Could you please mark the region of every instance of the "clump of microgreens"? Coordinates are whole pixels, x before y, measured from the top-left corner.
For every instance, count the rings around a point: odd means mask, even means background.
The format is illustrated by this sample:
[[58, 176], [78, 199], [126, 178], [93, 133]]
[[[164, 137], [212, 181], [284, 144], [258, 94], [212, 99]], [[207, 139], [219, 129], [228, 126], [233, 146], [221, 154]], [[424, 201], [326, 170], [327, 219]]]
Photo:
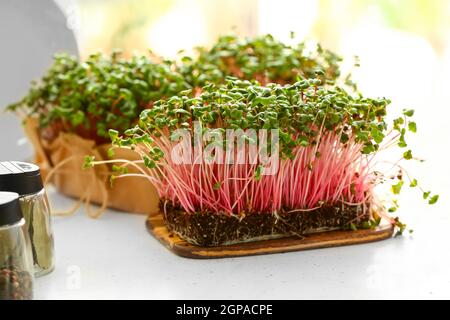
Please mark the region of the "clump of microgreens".
[[121, 132], [136, 124], [140, 112], [153, 102], [164, 97], [169, 97], [183, 90], [190, 88], [181, 75], [173, 70], [173, 61], [157, 61], [150, 56], [134, 56], [129, 59], [122, 58], [119, 51], [114, 51], [111, 55], [93, 54], [84, 61], [79, 61], [76, 57], [65, 54], [59, 54], [55, 55], [53, 64], [41, 81], [32, 83], [32, 87], [26, 96], [20, 101], [9, 106], [8, 110], [21, 111], [25, 116], [38, 117], [41, 128], [45, 128], [44, 136], [55, 137], [59, 131], [75, 132], [81, 136], [94, 139], [99, 143], [108, 141], [108, 129], [112, 128]]
[[[110, 134], [115, 147], [133, 149], [141, 155], [142, 160], [132, 162], [124, 160], [124, 165], [115, 167], [119, 174], [114, 178], [126, 177], [126, 166], [134, 166], [155, 185], [162, 200], [171, 202], [173, 206], [182, 208], [187, 214], [197, 212], [217, 213], [240, 216], [255, 213], [299, 212], [313, 210], [324, 205], [349, 205], [362, 206], [364, 213], [371, 209], [373, 219], [366, 222], [365, 227], [375, 227], [383, 216], [403, 231], [405, 226], [397, 217], [393, 218], [380, 208], [373, 192], [374, 187], [385, 180], [386, 175], [376, 171], [378, 155], [384, 150], [393, 146], [406, 147], [405, 137], [407, 130], [416, 132], [416, 124], [408, 119], [413, 115], [413, 110], [407, 110], [389, 127], [385, 120], [388, 99], [372, 99], [357, 95], [353, 96], [340, 87], [322, 86], [320, 79], [305, 79], [290, 85], [269, 84], [263, 87], [256, 82], [228, 78], [226, 84], [217, 86], [212, 84], [202, 87], [202, 93], [196, 97], [189, 90], [165, 100], [157, 101], [152, 108], [141, 112], [139, 124], [122, 135], [111, 129]], [[196, 163], [193, 154], [189, 164], [176, 164], [170, 154], [178, 142], [172, 135], [176, 129], [185, 128], [192, 134], [193, 121], [201, 122], [203, 130], [214, 128], [220, 135], [226, 129], [277, 129], [280, 138], [278, 143], [280, 159], [278, 171], [273, 175], [261, 175], [261, 162], [251, 162], [247, 154], [243, 164], [230, 164], [226, 159], [209, 163]], [[393, 194], [399, 194], [404, 183], [403, 176], [397, 175], [398, 182], [392, 186]], [[438, 198], [425, 191], [424, 196], [432, 205]], [[100, 163], [92, 157], [86, 157], [86, 167]], [[408, 150], [403, 153], [404, 160], [412, 159], [412, 152]], [[417, 187], [417, 180], [409, 179], [410, 187]], [[237, 155], [225, 153], [221, 156], [235, 159]], [[201, 147], [205, 149], [209, 141], [200, 141]], [[146, 170], [139, 167], [139, 163], [145, 164]], [[227, 145], [226, 139], [220, 147]], [[396, 205], [388, 211], [393, 212]]]
[[338, 55], [317, 45], [309, 49], [304, 41], [293, 46], [278, 41], [269, 34], [252, 38], [240, 38], [234, 35], [223, 36], [210, 48], [200, 47], [196, 48], [196, 57], [182, 57], [178, 70], [193, 87], [202, 87], [209, 83], [222, 83], [227, 76], [232, 76], [242, 79], [251, 80], [255, 79], [264, 84], [271, 82], [283, 84], [296, 82], [297, 77], [308, 78], [317, 78], [316, 70], [323, 70], [320, 78], [323, 82], [336, 80], [340, 75], [339, 63], [343, 60]]
[[247, 79], [258, 79], [264, 83], [271, 81], [283, 83], [294, 82], [298, 75], [308, 78], [316, 76], [315, 70], [323, 70], [320, 76], [322, 80], [332, 82], [339, 76], [339, 63], [342, 59], [333, 53], [318, 46], [313, 51], [306, 49], [304, 42], [292, 47], [275, 40], [271, 35], [253, 38], [241, 39], [234, 36], [221, 37], [212, 49], [198, 48], [198, 57], [194, 58], [184, 57], [178, 65], [169, 60], [163, 60], [152, 55], [146, 56], [135, 56], [130, 59], [123, 59], [119, 51], [115, 51], [111, 55], [93, 54], [85, 61], [79, 61], [76, 57], [65, 54], [57, 54], [54, 58], [54, 63], [43, 78], [38, 82], [33, 82], [28, 94], [18, 102], [8, 106], [8, 110], [19, 111], [25, 117], [38, 117], [41, 129], [41, 136], [51, 141], [61, 132], [74, 132], [85, 138], [93, 139], [100, 144], [108, 141], [108, 128], [122, 132], [136, 123], [141, 111], [151, 106], [154, 101], [176, 94], [183, 90], [194, 88], [199, 92], [199, 88], [207, 83], [223, 83], [226, 75], [233, 75]]

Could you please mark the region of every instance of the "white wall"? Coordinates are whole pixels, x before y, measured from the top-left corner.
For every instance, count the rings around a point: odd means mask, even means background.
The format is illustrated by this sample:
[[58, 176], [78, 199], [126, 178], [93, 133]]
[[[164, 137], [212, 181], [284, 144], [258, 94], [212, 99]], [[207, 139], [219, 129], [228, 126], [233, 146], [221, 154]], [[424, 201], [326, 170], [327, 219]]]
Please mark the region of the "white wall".
[[31, 148], [23, 137], [20, 121], [15, 115], [3, 113], [5, 106], [21, 98], [29, 88], [31, 80], [40, 78], [52, 62], [52, 57], [55, 52], [65, 51], [74, 54], [78, 54], [76, 42], [72, 33], [67, 27], [66, 19], [56, 4], [51, 0], [30, 1], [26, 0], [0, 0], [0, 7], [0, 146], [0, 161], [7, 160], [20, 160], [29, 158], [32, 154]]

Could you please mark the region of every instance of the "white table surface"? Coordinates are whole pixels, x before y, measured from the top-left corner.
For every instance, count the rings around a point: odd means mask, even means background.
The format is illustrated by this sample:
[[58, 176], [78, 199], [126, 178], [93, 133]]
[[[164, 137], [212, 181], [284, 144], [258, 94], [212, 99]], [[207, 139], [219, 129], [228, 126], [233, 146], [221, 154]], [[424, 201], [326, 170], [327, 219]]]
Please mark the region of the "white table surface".
[[[428, 206], [410, 201], [403, 210], [411, 210], [407, 220], [415, 230], [414, 234], [370, 244], [261, 256], [208, 260], [197, 260], [178, 257], [159, 244], [145, 229], [145, 216], [109, 211], [98, 220], [89, 219], [81, 208], [73, 217], [55, 217], [53, 221], [56, 243], [56, 268], [53, 273], [36, 280], [35, 299], [250, 299], [369, 298], [450, 298], [450, 256], [448, 232], [449, 218], [441, 208]], [[51, 192], [51, 199], [56, 207], [69, 207], [74, 201]]]

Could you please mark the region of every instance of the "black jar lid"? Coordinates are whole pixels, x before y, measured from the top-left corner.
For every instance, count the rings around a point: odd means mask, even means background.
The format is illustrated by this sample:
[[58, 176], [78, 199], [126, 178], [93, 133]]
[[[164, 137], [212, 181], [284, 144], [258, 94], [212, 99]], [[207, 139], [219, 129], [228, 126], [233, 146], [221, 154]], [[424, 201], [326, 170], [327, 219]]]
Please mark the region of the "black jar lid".
[[0, 162], [0, 191], [16, 192], [21, 196], [36, 193], [43, 189], [43, 184], [40, 172], [39, 167], [33, 164], [15, 161], [10, 161], [6, 162]]
[[19, 194], [12, 192], [0, 192], [0, 227], [14, 224], [21, 220], [23, 217], [19, 201]]

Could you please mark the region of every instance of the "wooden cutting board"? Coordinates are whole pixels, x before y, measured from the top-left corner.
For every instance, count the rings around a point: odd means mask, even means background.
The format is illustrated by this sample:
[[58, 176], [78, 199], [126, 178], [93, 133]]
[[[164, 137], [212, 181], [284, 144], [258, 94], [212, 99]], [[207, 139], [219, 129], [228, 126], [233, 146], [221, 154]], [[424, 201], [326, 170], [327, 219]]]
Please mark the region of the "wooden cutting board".
[[245, 243], [216, 247], [201, 247], [190, 244], [175, 234], [171, 233], [165, 226], [162, 214], [148, 217], [146, 224], [148, 231], [166, 247], [175, 254], [186, 258], [205, 259], [235, 257], [279, 253], [324, 248], [366, 243], [387, 239], [392, 237], [394, 229], [391, 225], [381, 226], [373, 230], [367, 229], [352, 231], [333, 231], [317, 233], [307, 235], [303, 238], [295, 237], [290, 237]]

